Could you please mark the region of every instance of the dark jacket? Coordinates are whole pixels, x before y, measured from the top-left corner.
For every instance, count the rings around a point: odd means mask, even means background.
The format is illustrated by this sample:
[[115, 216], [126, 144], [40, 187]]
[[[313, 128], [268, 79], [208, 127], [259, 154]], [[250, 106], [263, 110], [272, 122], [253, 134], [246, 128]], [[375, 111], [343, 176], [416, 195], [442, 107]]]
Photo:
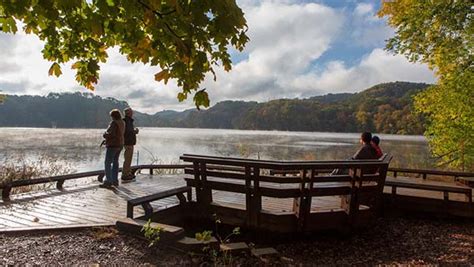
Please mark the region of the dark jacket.
[[377, 152], [373, 147], [371, 144], [365, 144], [354, 154], [355, 155], [351, 158], [356, 160], [371, 159], [378, 159]]
[[105, 139], [106, 148], [107, 147], [123, 147], [124, 143], [124, 137], [125, 123], [121, 120], [113, 120], [109, 125], [106, 131], [103, 135]]
[[126, 145], [136, 145], [136, 134], [134, 124], [134, 119], [131, 118], [127, 116], [125, 116], [123, 120], [125, 123], [124, 143]]

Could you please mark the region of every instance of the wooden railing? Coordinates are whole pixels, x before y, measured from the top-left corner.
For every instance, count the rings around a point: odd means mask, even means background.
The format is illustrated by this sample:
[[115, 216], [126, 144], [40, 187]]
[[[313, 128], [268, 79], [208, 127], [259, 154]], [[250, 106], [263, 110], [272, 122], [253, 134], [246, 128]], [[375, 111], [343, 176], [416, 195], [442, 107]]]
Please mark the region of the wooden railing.
[[[263, 197], [277, 198], [281, 199], [288, 198], [294, 200], [293, 209], [294, 215], [288, 219], [296, 218], [295, 222], [289, 222], [275, 227], [284, 227], [278, 230], [286, 231], [296, 225], [296, 231], [314, 230], [315, 226], [321, 223], [321, 218], [315, 219], [315, 215], [311, 213], [311, 202], [313, 197], [334, 196], [341, 196], [343, 209], [348, 218], [341, 221], [351, 223], [360, 222], [360, 204], [369, 206], [370, 213], [375, 214], [381, 203], [384, 183], [388, 166], [392, 156], [387, 155], [381, 160], [347, 161], [283, 161], [255, 160], [194, 155], [185, 154], [179, 158], [186, 162], [192, 163], [192, 167], [185, 168], [185, 174], [193, 175], [186, 179], [187, 185], [195, 188], [196, 196], [196, 202], [202, 210], [202, 214], [210, 214], [221, 208], [213, 204], [213, 190], [245, 194], [245, 213], [241, 216], [236, 215], [240, 210], [234, 209], [228, 219], [245, 218], [243, 223], [250, 227], [263, 228], [272, 227], [270, 217], [262, 209], [262, 201]], [[317, 175], [321, 173], [326, 173], [328, 169], [347, 169], [349, 173], [340, 175]], [[283, 177], [273, 174], [298, 171], [299, 175]], [[340, 220], [341, 216], [335, 212], [333, 216], [329, 214], [322, 215], [327, 219]], [[293, 184], [297, 186], [292, 188], [279, 186], [283, 184]], [[331, 226], [331, 222], [327, 222], [325, 226]]]
[[454, 182], [455, 181], [459, 178], [474, 178], [474, 173], [467, 172], [447, 171], [435, 170], [423, 169], [419, 169], [397, 168], [389, 168], [388, 171], [392, 173], [395, 178], [401, 173], [410, 174], [416, 174], [419, 178], [420, 176], [424, 179], [427, 179], [428, 175], [433, 176], [437, 176], [452, 177]]
[[[98, 181], [102, 182], [105, 175], [104, 170], [97, 170], [99, 171], [94, 171], [78, 173], [55, 176], [49, 177], [45, 177], [29, 179], [22, 179], [11, 181], [7, 181], [0, 184], [0, 188], [2, 191], [2, 197], [3, 201], [9, 201], [12, 188], [24, 186], [28, 186], [47, 183], [56, 182], [56, 188], [62, 191], [64, 182], [68, 180], [78, 179], [90, 177], [97, 176]], [[135, 173], [140, 170], [149, 170], [150, 174], [153, 174], [153, 171], [159, 169], [183, 169], [191, 165], [180, 164], [156, 165], [151, 164], [149, 165], [139, 165], [131, 167], [132, 172]], [[121, 167], [118, 171], [122, 171]]]

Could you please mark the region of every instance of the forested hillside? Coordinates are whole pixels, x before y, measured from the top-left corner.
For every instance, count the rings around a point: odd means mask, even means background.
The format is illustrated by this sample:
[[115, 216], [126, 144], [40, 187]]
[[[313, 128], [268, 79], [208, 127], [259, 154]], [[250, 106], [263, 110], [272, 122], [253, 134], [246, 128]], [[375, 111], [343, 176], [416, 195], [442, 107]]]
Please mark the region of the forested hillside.
[[[316, 131], [357, 132], [367, 130], [382, 133], [411, 134], [421, 134], [423, 130], [423, 119], [412, 113], [412, 96], [429, 85], [425, 84], [402, 82], [396, 82], [378, 85], [356, 94], [331, 94], [303, 99], [280, 99], [262, 103], [238, 101], [223, 101], [206, 110], [164, 111], [152, 115], [136, 112], [137, 126], [204, 128], [248, 129], [302, 131]], [[109, 118], [107, 114], [113, 108], [122, 109], [129, 105], [124, 101], [120, 101], [110, 98], [103, 98], [87, 93], [75, 93], [73, 94], [50, 94], [46, 97], [34, 96], [7, 96], [6, 100], [0, 106], [0, 126], [19, 127], [58, 127], [81, 128], [101, 128], [107, 125]]]
[[[118, 100], [111, 98], [104, 98], [88, 93], [67, 93], [61, 94], [55, 93], [51, 93], [46, 96], [23, 96], [7, 95], [6, 99], [0, 106], [0, 126], [7, 127], [47, 127], [70, 128], [102, 128], [108, 125], [110, 118], [108, 114], [111, 109], [116, 108], [122, 110], [128, 106], [127, 102]], [[151, 125], [152, 116], [138, 113], [137, 115], [144, 125]]]

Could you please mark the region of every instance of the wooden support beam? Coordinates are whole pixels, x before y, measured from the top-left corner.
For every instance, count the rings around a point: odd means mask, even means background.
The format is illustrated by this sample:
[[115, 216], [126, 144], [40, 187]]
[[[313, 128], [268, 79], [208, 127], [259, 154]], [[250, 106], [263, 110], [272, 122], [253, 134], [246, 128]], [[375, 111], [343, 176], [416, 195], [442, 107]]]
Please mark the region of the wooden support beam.
[[12, 187], [8, 185], [5, 185], [2, 189], [2, 199], [4, 202], [9, 201], [10, 201], [10, 195]]
[[445, 201], [449, 201], [449, 192], [447, 191], [443, 191], [443, 198]]
[[65, 181], [66, 180], [58, 180], [56, 183], [56, 188], [59, 190], [63, 190], [63, 185]]
[[259, 219], [262, 208], [262, 196], [260, 190], [260, 184], [259, 180], [260, 174], [260, 170], [258, 167], [253, 169], [252, 174], [253, 186], [251, 190], [251, 208], [250, 221], [251, 225], [255, 227], [259, 227]]
[[250, 227], [252, 227], [252, 211], [253, 213], [252, 198], [251, 179], [252, 171], [250, 166], [245, 166], [245, 191], [246, 207], [247, 215], [246, 224]]
[[153, 213], [153, 208], [150, 203], [151, 202], [145, 202], [147, 203], [142, 203], [142, 208], [144, 209], [145, 213], [145, 218], [148, 219], [150, 218]]

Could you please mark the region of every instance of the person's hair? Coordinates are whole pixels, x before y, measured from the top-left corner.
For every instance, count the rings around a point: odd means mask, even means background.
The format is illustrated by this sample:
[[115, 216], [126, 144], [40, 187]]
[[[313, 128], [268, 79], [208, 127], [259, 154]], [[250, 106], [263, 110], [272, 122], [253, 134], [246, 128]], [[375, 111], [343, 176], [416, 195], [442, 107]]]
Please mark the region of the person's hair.
[[109, 112], [111, 113], [109, 113], [112, 118], [112, 119], [116, 120], [120, 120], [122, 117], [121, 113], [118, 109], [114, 109]]
[[123, 110], [124, 114], [125, 114], [130, 111], [131, 111], [133, 110], [129, 107], [128, 107]]
[[377, 136], [373, 136], [372, 138], [372, 142], [377, 145], [379, 145], [380, 141], [380, 138]]
[[371, 142], [372, 138], [372, 134], [369, 132], [365, 132], [361, 134], [361, 138], [363, 142], [368, 144], [369, 143]]

